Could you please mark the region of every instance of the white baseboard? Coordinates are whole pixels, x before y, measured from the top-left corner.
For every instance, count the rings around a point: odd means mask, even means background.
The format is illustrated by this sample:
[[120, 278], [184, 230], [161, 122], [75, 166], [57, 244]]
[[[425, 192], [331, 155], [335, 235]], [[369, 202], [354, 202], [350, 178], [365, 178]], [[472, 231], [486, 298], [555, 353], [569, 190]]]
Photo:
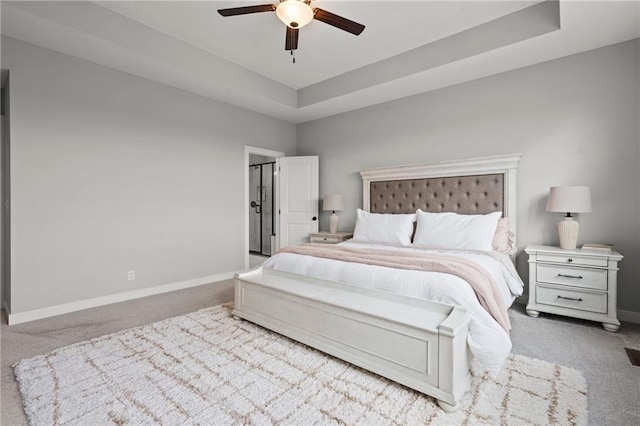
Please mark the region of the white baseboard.
[[[5, 300], [2, 307], [7, 315], [8, 325], [13, 325], [46, 318], [82, 310], [135, 299], [169, 292], [187, 288], [194, 287], [224, 280], [231, 279], [236, 272], [229, 272], [204, 277], [126, 292], [52, 306], [14, 314], [11, 314]], [[618, 310], [618, 319], [622, 321], [633, 323], [640, 324], [640, 312], [622, 310]], [[528, 296], [524, 295], [519, 297], [515, 303], [526, 305], [528, 301]]]
[[179, 282], [172, 283], [125, 292], [94, 298], [77, 301], [43, 308], [12, 314], [7, 308], [5, 303], [5, 310], [7, 314], [8, 324], [13, 325], [41, 319], [82, 310], [145, 297], [203, 285], [219, 281], [231, 279], [236, 272], [225, 273], [207, 276]]
[[640, 312], [631, 311], [623, 310], [618, 310], [618, 319], [622, 321], [638, 324], [640, 324]]

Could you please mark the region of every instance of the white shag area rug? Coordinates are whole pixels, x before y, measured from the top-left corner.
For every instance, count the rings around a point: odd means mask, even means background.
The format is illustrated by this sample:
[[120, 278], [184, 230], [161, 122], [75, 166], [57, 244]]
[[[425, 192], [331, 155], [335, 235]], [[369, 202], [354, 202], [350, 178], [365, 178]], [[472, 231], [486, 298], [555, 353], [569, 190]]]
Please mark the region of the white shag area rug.
[[231, 319], [231, 304], [214, 307], [58, 349], [48, 354], [20, 361], [14, 367], [29, 422], [33, 425], [159, 424], [170, 425], [195, 424], [219, 425], [234, 424], [348, 424], [380, 425], [399, 424], [587, 424], [586, 381], [581, 373], [573, 369], [521, 356], [512, 356], [496, 380], [474, 367], [472, 385], [457, 413], [446, 413], [437, 406], [434, 399], [339, 360], [248, 322]]

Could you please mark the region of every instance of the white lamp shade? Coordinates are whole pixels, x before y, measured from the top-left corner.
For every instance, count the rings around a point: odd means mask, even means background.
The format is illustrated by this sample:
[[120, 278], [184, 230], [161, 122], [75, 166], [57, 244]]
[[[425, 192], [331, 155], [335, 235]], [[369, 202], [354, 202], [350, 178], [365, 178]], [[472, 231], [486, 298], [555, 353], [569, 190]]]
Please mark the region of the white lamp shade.
[[292, 28], [300, 28], [309, 23], [314, 17], [313, 11], [309, 5], [300, 0], [286, 0], [279, 3], [276, 9], [276, 13], [279, 19], [288, 26]]
[[591, 212], [591, 198], [590, 187], [586, 186], [567, 186], [563, 187], [551, 187], [549, 193], [547, 207], [547, 211], [554, 212], [577, 213], [582, 213]]
[[329, 194], [324, 196], [323, 203], [323, 210], [328, 211], [340, 211], [344, 209], [343, 196], [339, 194]]

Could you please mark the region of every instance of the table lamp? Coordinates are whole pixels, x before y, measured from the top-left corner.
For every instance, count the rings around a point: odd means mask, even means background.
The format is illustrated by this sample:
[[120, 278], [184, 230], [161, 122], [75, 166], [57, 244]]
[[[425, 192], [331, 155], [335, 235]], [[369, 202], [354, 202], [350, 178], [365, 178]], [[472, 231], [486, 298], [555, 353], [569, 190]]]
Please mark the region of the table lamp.
[[330, 233], [337, 233], [338, 217], [335, 211], [340, 211], [344, 209], [344, 204], [342, 195], [336, 194], [329, 194], [324, 196], [323, 201], [323, 210], [328, 211], [333, 211], [329, 218]]
[[579, 230], [579, 224], [571, 215], [571, 213], [582, 213], [591, 212], [591, 200], [590, 187], [586, 186], [566, 186], [564, 187], [551, 187], [549, 193], [547, 207], [547, 211], [552, 212], [564, 212], [566, 215], [563, 220], [559, 222], [558, 228], [560, 244], [560, 248], [565, 249], [576, 249], [577, 241]]

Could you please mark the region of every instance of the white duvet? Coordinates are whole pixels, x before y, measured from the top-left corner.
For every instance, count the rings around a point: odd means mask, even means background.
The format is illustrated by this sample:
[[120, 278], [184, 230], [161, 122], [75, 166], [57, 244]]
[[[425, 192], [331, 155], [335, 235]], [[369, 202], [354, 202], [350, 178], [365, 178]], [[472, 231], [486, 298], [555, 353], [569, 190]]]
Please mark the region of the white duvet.
[[[265, 267], [317, 278], [396, 293], [408, 296], [465, 307], [471, 318], [468, 342], [472, 353], [493, 375], [497, 374], [511, 352], [511, 342], [508, 334], [480, 304], [476, 295], [470, 285], [458, 276], [442, 273], [399, 269], [333, 260], [289, 253], [279, 253], [266, 261], [262, 266]], [[516, 297], [522, 294], [523, 284], [508, 256], [497, 252], [434, 250], [354, 242], [350, 241], [340, 245], [351, 247], [380, 249], [409, 250], [445, 253], [462, 257], [477, 262], [491, 274], [500, 290], [505, 306], [510, 307]]]

